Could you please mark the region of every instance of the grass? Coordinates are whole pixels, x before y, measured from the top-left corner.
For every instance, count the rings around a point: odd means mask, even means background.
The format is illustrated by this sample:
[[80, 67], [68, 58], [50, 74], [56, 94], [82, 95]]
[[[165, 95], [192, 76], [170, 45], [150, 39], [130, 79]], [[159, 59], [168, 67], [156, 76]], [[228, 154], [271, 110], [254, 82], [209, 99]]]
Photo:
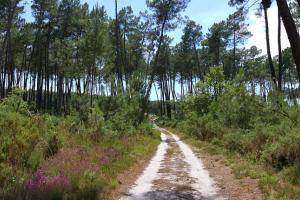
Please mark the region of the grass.
[[[141, 134], [126, 135], [126, 137], [120, 137], [107, 139], [103, 138], [100, 142], [94, 142], [81, 136], [78, 136], [71, 138], [62, 151], [67, 151], [67, 149], [78, 149], [72, 151], [79, 152], [83, 152], [84, 158], [72, 159], [65, 158], [58, 161], [54, 159], [55, 163], [48, 163], [49, 168], [47, 170], [52, 172], [56, 170], [54, 166], [60, 166], [59, 162], [63, 163], [63, 166], [74, 166], [85, 165], [87, 170], [91, 166], [99, 166], [99, 168], [91, 167], [95, 173], [95, 178], [102, 180], [99, 187], [103, 188], [99, 191], [98, 199], [109, 198], [111, 192], [119, 187], [119, 182], [116, 177], [127, 170], [137, 162], [140, 160], [148, 159], [152, 156], [160, 142], [159, 132], [153, 130], [153, 135]], [[86, 169], [73, 174], [68, 174], [69, 177], [76, 182], [80, 181], [81, 177], [86, 173]], [[69, 171], [75, 171], [71, 169], [66, 170]], [[89, 192], [81, 192], [85, 194]], [[84, 159], [84, 164], [82, 160], [82, 159]]]
[[211, 155], [220, 155], [224, 160], [224, 164], [232, 169], [232, 171], [236, 178], [250, 177], [258, 180], [259, 186], [262, 191], [264, 195], [264, 199], [269, 200], [285, 200], [300, 199], [300, 184], [298, 183], [300, 171], [298, 167], [287, 168], [281, 172], [277, 172], [272, 169], [270, 169], [261, 164], [254, 161], [250, 156], [242, 157], [239, 154], [230, 152], [224, 148], [220, 146], [211, 143], [200, 141], [196, 137], [179, 132], [175, 129], [168, 129], [174, 132], [181, 137], [184, 141], [193, 146], [198, 148], [207, 153]]
[[124, 143], [124, 140], [118, 140], [110, 141], [104, 145], [107, 147], [116, 147], [118, 151], [122, 153], [121, 158], [119, 159], [115, 162], [109, 165], [102, 167], [101, 170], [105, 176], [106, 177], [112, 180], [117, 177], [117, 175], [131, 167], [135, 162], [141, 159], [147, 159], [152, 156], [153, 153], [155, 152], [156, 148], [160, 141], [159, 137], [155, 136], [136, 135], [129, 137]]
[[[93, 200], [107, 198], [113, 190], [118, 188], [119, 184], [117, 176], [127, 170], [137, 162], [151, 157], [155, 151], [160, 141], [160, 136], [159, 132], [151, 128], [151, 124], [147, 124], [136, 129], [132, 128], [123, 133], [114, 136], [98, 133], [98, 140], [93, 140], [88, 133], [88, 130], [83, 129], [83, 133], [79, 134], [70, 131], [70, 123], [68, 119], [52, 116], [38, 115], [31, 118], [17, 113], [2, 113], [0, 108], [0, 115], [4, 116], [0, 121], [0, 133], [1, 137], [0, 154], [0, 199], [33, 199], [37, 200], [46, 198], [50, 200], [57, 199], [67, 199], [78, 200], [84, 199]], [[53, 187], [50, 182], [60, 176], [64, 177], [70, 184], [71, 189], [63, 192], [58, 192], [59, 188]], [[45, 186], [40, 184], [39, 180], [43, 178], [49, 180]], [[42, 178], [36, 178], [39, 171], [43, 174]], [[31, 184], [31, 192], [25, 188]], [[46, 187], [45, 191], [39, 190]], [[36, 195], [42, 195], [37, 198]]]
[[[69, 116], [59, 116], [47, 114], [29, 112], [29, 107], [23, 100], [21, 94], [11, 96], [0, 103], [0, 199], [31, 200], [52, 200], [56, 199], [89, 200], [103, 199], [119, 186], [118, 176], [139, 161], [150, 158], [160, 142], [159, 132], [153, 129], [152, 125], [146, 121], [136, 126], [133, 119], [125, 117], [133, 112], [122, 107], [114, 114], [107, 119], [97, 106], [89, 110], [82, 103], [83, 112], [79, 114], [76, 106]], [[16, 109], [14, 105], [22, 105], [22, 107]]]

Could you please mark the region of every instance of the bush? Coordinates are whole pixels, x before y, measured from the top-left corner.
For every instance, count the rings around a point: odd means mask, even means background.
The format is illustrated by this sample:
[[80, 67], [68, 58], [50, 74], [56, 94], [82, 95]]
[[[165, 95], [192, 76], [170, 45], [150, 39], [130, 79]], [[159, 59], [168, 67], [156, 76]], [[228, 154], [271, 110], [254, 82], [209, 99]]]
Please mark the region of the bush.
[[[1, 173], [6, 174], [5, 176], [1, 176], [1, 188], [5, 188], [5, 191], [2, 191], [5, 196], [18, 193], [16, 191], [22, 183], [22, 178], [28, 173], [36, 171], [44, 160], [58, 152], [62, 145], [63, 136], [62, 131], [53, 118], [46, 115], [34, 115], [30, 118], [26, 115], [15, 112], [6, 112], [6, 110], [0, 109], [0, 138], [1, 136], [0, 151]], [[11, 199], [9, 196], [5, 199]]]
[[262, 158], [265, 163], [274, 167], [275, 168], [280, 169], [280, 170], [287, 166], [291, 166], [300, 163], [300, 136], [297, 132], [300, 132], [298, 131], [294, 132], [287, 134], [288, 135], [278, 137], [277, 140], [272, 143], [267, 143], [266, 147], [262, 153]]
[[8, 97], [4, 99], [2, 103], [0, 105], [0, 109], [4, 110], [7, 112], [15, 112], [23, 114], [30, 114], [28, 107], [28, 104], [24, 101], [23, 100], [23, 91], [20, 89], [14, 89]]
[[217, 114], [219, 119], [224, 125], [228, 127], [235, 128], [248, 129], [253, 127], [253, 120], [255, 119], [255, 115], [260, 113], [260, 111], [256, 105], [256, 99], [250, 96], [247, 91], [245, 87], [240, 87], [229, 85], [227, 85], [225, 93], [218, 99], [217, 103], [219, 104]]
[[[267, 169], [273, 172], [280, 172], [283, 183], [285, 179], [292, 184], [299, 184], [300, 180], [299, 172], [300, 160], [300, 137], [299, 133], [300, 127], [300, 105], [290, 105], [286, 100], [285, 94], [276, 90], [268, 91], [268, 97], [256, 96], [253, 88], [249, 92], [249, 83], [244, 81], [243, 73], [238, 74], [237, 78], [230, 82], [225, 82], [217, 69], [212, 69], [205, 78], [204, 82], [199, 82], [196, 87], [196, 95], [190, 96], [178, 103], [181, 112], [179, 120], [176, 126], [181, 132], [194, 136], [200, 140], [208, 141], [212, 143], [223, 147], [231, 152], [240, 154], [255, 162], [264, 163]], [[168, 124], [167, 120], [162, 120], [163, 124]]]
[[77, 116], [80, 122], [87, 123], [88, 123], [88, 119], [90, 111], [90, 105], [89, 98], [90, 97], [82, 95], [84, 96], [76, 96], [72, 98], [71, 103], [71, 115], [73, 116]]
[[83, 176], [78, 179], [74, 184], [72, 199], [79, 200], [94, 200], [98, 199], [99, 194], [104, 191], [105, 182], [96, 175], [96, 173], [88, 171], [86, 171]]
[[28, 126], [29, 122], [28, 118], [26, 118], [18, 113], [6, 113], [0, 111], [0, 132], [1, 142], [0, 147], [1, 151], [0, 160], [10, 163], [14, 165], [25, 166], [27, 159], [34, 148], [34, 147], [38, 141], [38, 134], [35, 128]]
[[21, 189], [21, 185], [23, 184], [23, 180], [25, 175], [23, 171], [19, 170], [16, 170], [13, 165], [8, 164], [4, 163], [0, 163], [0, 199], [18, 199]]
[[54, 134], [50, 136], [48, 142], [48, 146], [44, 151], [44, 158], [46, 159], [50, 157], [51, 156], [56, 155], [54, 154], [58, 153], [59, 149], [60, 149], [60, 145], [58, 140], [58, 136]]
[[36, 145], [34, 149], [31, 153], [27, 161], [27, 168], [31, 169], [30, 170], [30, 171], [34, 171], [38, 170], [38, 169], [44, 160], [45, 156], [44, 155], [44, 144], [42, 143], [40, 143]]
[[191, 110], [195, 111], [198, 115], [203, 115], [208, 113], [209, 111], [209, 107], [211, 103], [211, 99], [208, 95], [199, 93], [195, 96], [190, 96], [188, 97], [180, 103], [180, 108], [181, 106], [185, 114], [187, 111], [191, 111]]
[[297, 165], [289, 167], [286, 168], [282, 170], [281, 175], [282, 178], [287, 181], [291, 183], [291, 184], [300, 185], [300, 166], [298, 163]]
[[24, 189], [24, 195], [25, 199], [36, 200], [58, 200], [63, 199], [63, 198], [67, 193], [71, 191], [71, 186], [70, 182], [68, 178], [64, 176], [50, 176], [46, 174], [47, 173], [41, 170], [38, 170], [34, 175], [34, 176], [25, 182]]
[[251, 152], [252, 150], [252, 145], [254, 141], [255, 135], [246, 131], [238, 130], [236, 130], [231, 133], [225, 134], [223, 139], [223, 143], [226, 148], [232, 152], [237, 152], [243, 155], [244, 155]]
[[177, 127], [181, 130], [180, 131], [197, 137], [199, 139], [205, 141], [210, 141], [214, 138], [216, 137], [221, 138], [224, 132], [224, 130], [221, 125], [219, 121], [214, 120], [212, 115], [206, 115], [202, 117], [198, 117], [197, 113], [191, 112], [186, 116], [186, 120], [179, 123]]
[[[107, 107], [103, 107], [105, 112], [100, 111], [100, 106], [91, 107], [84, 96], [74, 100], [70, 116], [54, 116], [46, 114], [31, 114], [28, 110], [28, 106], [22, 99], [22, 95], [18, 93], [13, 93], [8, 99], [4, 99], [0, 104], [0, 199], [22, 199], [26, 200], [41, 199], [97, 199], [97, 196], [106, 192], [106, 184], [100, 176], [104, 177], [101, 172], [105, 171], [102, 167], [108, 168], [118, 161], [124, 159], [116, 149], [120, 143], [122, 153], [133, 148], [134, 142], [127, 137], [119, 137], [124, 135], [145, 134], [142, 136], [135, 136], [131, 137], [134, 141], [138, 138], [146, 138], [153, 133], [152, 126], [147, 122], [140, 124], [138, 121], [139, 106], [138, 101], [135, 97], [119, 96], [115, 97], [111, 97], [111, 101], [105, 97], [98, 97], [106, 102]], [[133, 158], [129, 156], [124, 162], [129, 166], [129, 160]], [[106, 147], [110, 142], [116, 145], [112, 148]], [[115, 173], [119, 173], [121, 169], [113, 169]], [[84, 173], [85, 170], [94, 171]], [[69, 179], [73, 181], [71, 185]], [[78, 110], [73, 108], [81, 108]]]
[[153, 128], [152, 124], [148, 123], [145, 123], [145, 122], [141, 124], [137, 127], [136, 132], [137, 134], [152, 135], [153, 135]]
[[168, 117], [164, 116], [160, 117], [159, 118], [156, 122], [158, 126], [165, 127], [169, 127], [173, 128], [176, 127], [177, 123], [177, 120], [173, 119], [169, 119]]

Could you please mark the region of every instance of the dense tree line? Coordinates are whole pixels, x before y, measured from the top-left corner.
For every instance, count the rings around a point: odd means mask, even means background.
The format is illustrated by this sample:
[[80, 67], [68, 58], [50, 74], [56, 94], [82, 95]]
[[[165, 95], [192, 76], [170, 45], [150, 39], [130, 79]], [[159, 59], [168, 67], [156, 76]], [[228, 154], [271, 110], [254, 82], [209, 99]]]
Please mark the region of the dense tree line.
[[[27, 22], [23, 15], [25, 0], [0, 0], [0, 95], [3, 99], [16, 87], [22, 88], [25, 92], [23, 98], [38, 110], [69, 114], [71, 98], [78, 96], [89, 96], [91, 107], [94, 103], [94, 98], [101, 96], [112, 97], [118, 95], [126, 95], [130, 98], [138, 98], [140, 109], [140, 118], [144, 117], [151, 92], [155, 90], [160, 107], [160, 114], [170, 116], [175, 107], [174, 102], [182, 97], [196, 93], [196, 84], [201, 81], [209, 69], [213, 67], [222, 66], [226, 80], [233, 80], [242, 68], [247, 75], [247, 82], [254, 92], [259, 86], [261, 95], [265, 96], [272, 87], [286, 92], [291, 97], [296, 98], [295, 86], [298, 82], [300, 76], [299, 51], [299, 1], [276, 0], [279, 9], [278, 18], [278, 33], [281, 33], [281, 20], [289, 37], [291, 48], [281, 50], [281, 35], [278, 36], [278, 56], [273, 57], [270, 52], [268, 10], [273, 2], [268, 0], [256, 1], [230, 0], [229, 4], [237, 7], [237, 11], [228, 16], [228, 18], [211, 26], [205, 35], [201, 26], [194, 21], [182, 18], [182, 12], [187, 6], [190, 0], [158, 0], [146, 1], [149, 11], [135, 16], [130, 6], [123, 8], [118, 8], [118, 1], [115, 0], [115, 17], [109, 18], [103, 6], [96, 5], [92, 9], [86, 4], [81, 4], [79, 0], [34, 0], [31, 5], [34, 22]], [[251, 34], [248, 30], [247, 16], [249, 8], [258, 4], [259, 11], [263, 14], [266, 23], [266, 34], [267, 56], [261, 55], [260, 50], [255, 47], [246, 50], [243, 46]], [[179, 43], [173, 46], [172, 40], [167, 33], [177, 28], [179, 23], [184, 25], [183, 34]]]
[[[130, 6], [120, 9], [118, 0], [113, 1], [115, 9], [114, 15], [109, 17], [104, 7], [97, 5], [90, 7], [78, 0], [0, 0], [0, 199], [102, 199], [106, 193], [119, 185], [117, 175], [138, 160], [150, 156], [160, 142], [159, 134], [145, 118], [147, 111], [161, 116], [157, 120], [158, 125], [172, 127], [196, 141], [200, 140], [208, 142], [225, 151], [239, 154], [238, 161], [242, 157], [251, 161], [241, 168], [241, 173], [259, 180], [263, 191], [274, 199], [295, 199], [299, 198], [300, 168], [300, 108], [299, 104], [300, 56], [299, 42], [300, 14], [299, 0], [228, 0], [229, 5], [236, 8], [234, 12], [205, 30], [195, 21], [182, 15], [191, 0], [146, 0], [147, 10], [136, 15]], [[255, 46], [244, 48], [251, 35], [247, 18], [252, 9], [265, 21], [266, 55]], [[277, 41], [278, 55], [271, 50], [271, 37], [275, 34], [270, 32], [270, 8], [278, 7]], [[168, 33], [182, 27], [182, 36], [176, 45]], [[283, 49], [281, 35], [286, 30], [291, 47]], [[32, 21], [24, 16], [26, 2], [31, 8]], [[58, 178], [67, 183], [64, 188], [52, 181]], [[41, 185], [39, 177], [50, 179]], [[152, 95], [156, 95], [157, 101], [151, 101]], [[39, 170], [48, 165], [49, 169]], [[254, 169], [257, 163], [260, 170]]]

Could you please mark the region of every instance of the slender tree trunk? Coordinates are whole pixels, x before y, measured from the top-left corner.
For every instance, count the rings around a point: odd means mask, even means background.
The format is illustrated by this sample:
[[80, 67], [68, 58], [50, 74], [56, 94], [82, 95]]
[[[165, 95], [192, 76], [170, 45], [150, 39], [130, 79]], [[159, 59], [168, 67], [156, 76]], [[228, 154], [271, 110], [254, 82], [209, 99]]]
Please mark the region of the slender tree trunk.
[[[165, 92], [166, 100], [166, 108], [167, 116], [170, 120], [172, 117], [171, 113], [172, 111], [171, 103], [170, 100], [171, 102], [170, 95], [171, 97], [170, 92], [170, 88], [168, 75], [167, 72], [168, 74], [167, 70], [164, 75]], [[169, 72], [169, 69], [168, 70]]]
[[[122, 52], [123, 56], [121, 57], [123, 57], [122, 61], [123, 59], [122, 69], [122, 73], [125, 77], [125, 82], [125, 86], [127, 89], [128, 79], [129, 78], [126, 78], [127, 77], [129, 77], [125, 74], [127, 74], [129, 69], [128, 68], [127, 54], [126, 47], [126, 37], [127, 23], [125, 18], [125, 23], [123, 24], [125, 24], [123, 36], [123, 48]], [[123, 76], [122, 78], [122, 86], [123, 84]], [[123, 87], [123, 91], [124, 93], [124, 89]]]
[[[5, 63], [12, 66], [8, 66], [9, 70], [8, 69], [8, 73], [11, 73], [12, 71], [12, 74], [8, 75], [8, 79], [12, 79], [8, 81], [8, 87], [11, 87], [12, 81], [13, 69], [12, 47], [11, 40], [11, 30], [13, 25], [13, 21], [16, 9], [19, 2], [20, 1], [17, 1], [11, 0], [7, 9], [8, 9], [8, 16], [6, 26], [5, 36], [3, 41], [2, 46], [0, 50], [0, 66], [4, 65], [3, 64], [3, 53], [5, 52], [5, 48], [7, 48], [6, 50], [8, 54], [8, 63]], [[3, 87], [5, 87], [4, 85]]]
[[61, 115], [61, 110], [63, 103], [63, 97], [64, 99], [63, 94], [64, 96], [63, 91], [63, 76], [62, 74], [58, 74], [57, 92], [57, 109], [56, 109], [59, 115], [60, 113]]
[[278, 57], [278, 71], [279, 69], [278, 78], [278, 89], [281, 90], [282, 90], [282, 74], [283, 60], [282, 55], [281, 38], [281, 18], [279, 10], [278, 12], [278, 54], [279, 52]]
[[154, 82], [154, 87], [157, 99], [157, 102], [160, 107], [160, 115], [163, 116], [161, 115], [162, 111], [161, 103], [160, 102], [159, 97], [155, 83]]
[[93, 105], [93, 96], [94, 82], [94, 70], [92, 70], [91, 79], [90, 94], [90, 106], [92, 109]]
[[191, 70], [190, 75], [189, 80], [190, 78], [189, 82], [190, 86], [189, 87], [189, 91], [192, 96], [193, 92], [193, 73]]
[[117, 74], [118, 80], [118, 87], [120, 86], [122, 90], [123, 91], [124, 91], [123, 82], [123, 78], [121, 62], [120, 51], [120, 36], [119, 38], [120, 32], [119, 27], [118, 10], [118, 0], [115, 0], [115, 31], [116, 49], [116, 62], [115, 60]]
[[234, 78], [237, 72], [236, 59], [236, 30], [234, 30], [234, 37], [233, 46], [234, 44], [233, 53], [233, 64], [234, 62], [233, 66], [233, 70], [232, 79]]
[[[150, 74], [150, 78], [147, 89], [146, 90], [145, 96], [143, 98], [142, 107], [141, 111], [142, 111], [140, 115], [140, 120], [143, 120], [143, 117], [145, 112], [147, 108], [147, 103], [149, 99], [152, 87], [154, 80], [155, 74], [153, 69], [152, 72]], [[164, 32], [168, 17], [168, 13], [167, 13], [164, 18], [164, 19], [161, 30], [158, 46], [156, 54], [154, 59], [154, 63], [153, 65], [154, 67], [157, 66], [158, 60], [160, 53], [160, 51], [164, 36]]]
[[200, 77], [202, 81], [203, 76], [202, 69], [201, 71], [200, 61], [198, 53], [195, 42], [193, 42], [193, 46], [196, 60], [197, 66], [200, 73]]
[[267, 51], [268, 59], [271, 75], [272, 80], [276, 88], [277, 85], [276, 76], [276, 75], [274, 66], [271, 54], [270, 44], [269, 31], [269, 27], [268, 16], [267, 9], [264, 5], [263, 11], [264, 10], [265, 23], [266, 29], [266, 37]]
[[184, 94], [184, 89], [183, 80], [183, 76], [181, 72], [180, 76], [180, 80], [181, 92], [181, 98], [183, 98]]

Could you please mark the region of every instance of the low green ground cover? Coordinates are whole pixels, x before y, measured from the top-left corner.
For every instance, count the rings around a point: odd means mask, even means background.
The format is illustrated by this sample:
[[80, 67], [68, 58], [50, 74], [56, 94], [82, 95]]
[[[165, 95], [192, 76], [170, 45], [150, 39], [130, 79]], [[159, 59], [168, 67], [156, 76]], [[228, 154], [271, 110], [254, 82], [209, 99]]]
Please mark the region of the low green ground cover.
[[[150, 157], [155, 151], [160, 141], [159, 133], [153, 129], [151, 124], [147, 122], [135, 125], [127, 118], [119, 117], [127, 115], [127, 111], [122, 110], [104, 120], [103, 115], [108, 113], [104, 113], [98, 108], [88, 109], [80, 114], [75, 112], [69, 116], [57, 116], [30, 112], [30, 110], [19, 94], [13, 94], [0, 104], [0, 136], [1, 140], [0, 147], [0, 199], [44, 200], [65, 199], [83, 199], [90, 200], [103, 198], [108, 196], [110, 192], [118, 186], [117, 176], [132, 166], [136, 161]], [[112, 124], [116, 123], [117, 114], [119, 125], [125, 124], [121, 130], [112, 128]]]
[[224, 81], [223, 74], [221, 68], [214, 68], [206, 76], [204, 82], [200, 82], [196, 87], [197, 95], [190, 96], [177, 103], [177, 109], [172, 120], [163, 117], [159, 119], [158, 123], [162, 126], [171, 127], [191, 138], [195, 143], [207, 146], [215, 151], [225, 152], [231, 154], [237, 155], [245, 160], [244, 164], [238, 164], [235, 168], [237, 174], [248, 175], [259, 179], [263, 189], [270, 198], [279, 199], [299, 199], [300, 193], [300, 105], [287, 102], [283, 93], [276, 91], [271, 92], [265, 97], [249, 92], [244, 83], [243, 74], [240, 74], [234, 81]]

